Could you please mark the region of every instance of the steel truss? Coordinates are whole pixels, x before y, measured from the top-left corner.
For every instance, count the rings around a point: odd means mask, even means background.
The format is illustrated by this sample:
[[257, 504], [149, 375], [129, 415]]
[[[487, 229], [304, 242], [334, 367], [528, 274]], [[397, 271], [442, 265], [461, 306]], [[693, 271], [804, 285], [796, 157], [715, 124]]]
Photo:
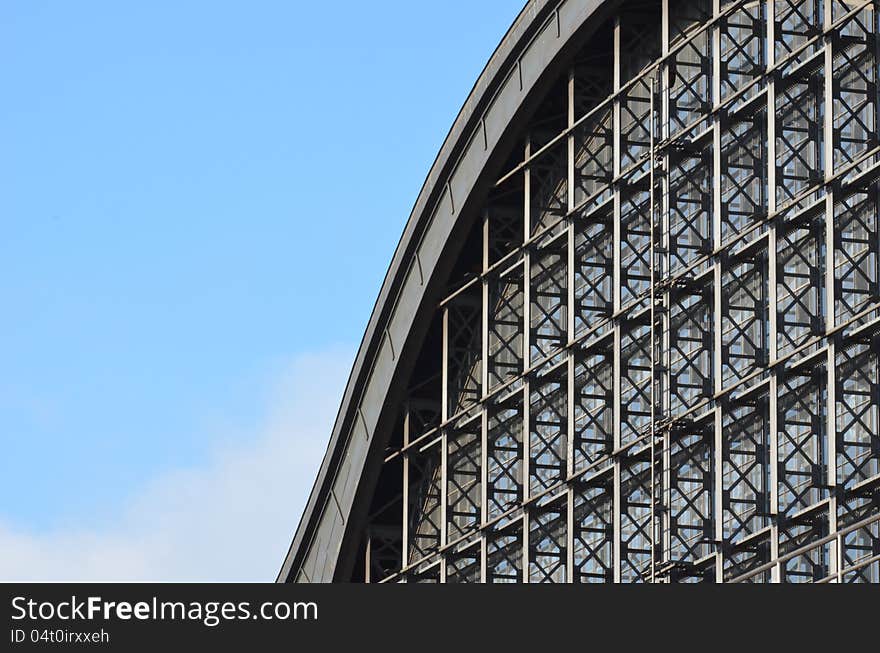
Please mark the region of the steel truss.
[[436, 368], [411, 390], [385, 458], [362, 547], [364, 581], [381, 582], [880, 582], [880, 264], [877, 3], [853, 0], [674, 1], [625, 3], [575, 59], [523, 136], [517, 154], [491, 191], [476, 226], [468, 272], [453, 279], [436, 315], [437, 347], [429, 356]]

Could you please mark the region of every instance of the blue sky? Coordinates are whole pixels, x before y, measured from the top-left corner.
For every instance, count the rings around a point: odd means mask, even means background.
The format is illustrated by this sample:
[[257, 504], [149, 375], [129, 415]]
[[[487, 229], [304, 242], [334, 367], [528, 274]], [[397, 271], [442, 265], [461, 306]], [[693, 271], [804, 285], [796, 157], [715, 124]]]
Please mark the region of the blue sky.
[[[225, 569], [215, 577], [268, 579], [276, 570], [302, 503], [338, 405], [339, 393], [403, 225], [442, 140], [487, 59], [522, 6], [522, 0], [341, 3], [339, 11], [317, 2], [48, 2], [19, 0], [0, 4], [0, 299], [0, 442], [0, 579], [67, 573], [76, 578], [209, 578], [197, 550], [179, 545], [198, 512], [201, 532], [223, 537], [235, 517], [229, 506], [254, 514], [251, 540], [231, 546], [242, 560], [218, 559]], [[161, 530], [167, 555], [154, 559], [136, 545]]]

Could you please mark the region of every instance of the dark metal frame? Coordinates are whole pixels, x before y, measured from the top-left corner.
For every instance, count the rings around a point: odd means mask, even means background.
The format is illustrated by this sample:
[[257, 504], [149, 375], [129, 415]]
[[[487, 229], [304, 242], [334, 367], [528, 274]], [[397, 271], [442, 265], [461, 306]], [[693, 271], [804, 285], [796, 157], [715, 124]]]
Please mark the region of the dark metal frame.
[[[350, 431], [347, 445], [333, 444], [280, 579], [287, 580], [365, 580], [371, 582], [880, 582], [880, 267], [877, 2], [873, 1], [759, 0], [606, 3], [530, 3], [532, 39], [508, 42], [512, 81], [522, 92], [491, 157], [470, 172], [494, 180], [456, 201], [455, 183], [447, 181], [438, 205], [454, 216], [444, 251], [454, 244], [456, 255], [426, 272], [419, 254], [410, 259], [410, 274], [432, 279], [434, 302], [393, 306], [412, 313], [413, 327], [399, 335], [386, 325], [381, 347], [404, 367], [387, 373], [394, 392], [367, 387], [356, 409], [347, 392], [340, 418]], [[532, 113], [522, 76], [526, 53], [541, 62], [530, 93], [546, 98]], [[326, 480], [333, 459], [350, 460], [359, 441], [361, 468], [337, 466], [332, 482]], [[484, 117], [467, 142], [488, 144], [489, 125]], [[349, 487], [341, 502], [335, 487]]]

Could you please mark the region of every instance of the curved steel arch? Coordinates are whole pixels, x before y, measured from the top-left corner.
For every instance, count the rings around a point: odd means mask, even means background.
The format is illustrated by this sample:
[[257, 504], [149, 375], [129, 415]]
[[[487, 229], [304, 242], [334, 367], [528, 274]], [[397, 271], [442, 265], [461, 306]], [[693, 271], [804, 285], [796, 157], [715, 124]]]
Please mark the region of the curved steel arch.
[[316, 582], [345, 580], [351, 575], [358, 538], [382, 461], [383, 440], [392, 425], [405, 381], [414, 364], [444, 282], [474, 218], [474, 208], [485, 195], [514, 138], [567, 58], [618, 4], [618, 0], [529, 0], [491, 57], [459, 113], [425, 181], [393, 257], [350, 374], [325, 457], [277, 580]]

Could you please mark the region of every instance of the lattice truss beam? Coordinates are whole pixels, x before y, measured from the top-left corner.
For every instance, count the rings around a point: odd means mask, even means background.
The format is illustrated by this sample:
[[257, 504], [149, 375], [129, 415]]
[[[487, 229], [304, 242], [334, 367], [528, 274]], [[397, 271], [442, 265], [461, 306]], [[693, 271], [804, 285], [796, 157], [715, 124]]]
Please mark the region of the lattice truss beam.
[[421, 377], [440, 380], [413, 386], [386, 455], [362, 548], [364, 579], [375, 582], [880, 582], [880, 268], [877, 5], [873, 2], [828, 0], [737, 1], [627, 2], [577, 55], [534, 118], [475, 222], [474, 234], [436, 315], [437, 331]]

